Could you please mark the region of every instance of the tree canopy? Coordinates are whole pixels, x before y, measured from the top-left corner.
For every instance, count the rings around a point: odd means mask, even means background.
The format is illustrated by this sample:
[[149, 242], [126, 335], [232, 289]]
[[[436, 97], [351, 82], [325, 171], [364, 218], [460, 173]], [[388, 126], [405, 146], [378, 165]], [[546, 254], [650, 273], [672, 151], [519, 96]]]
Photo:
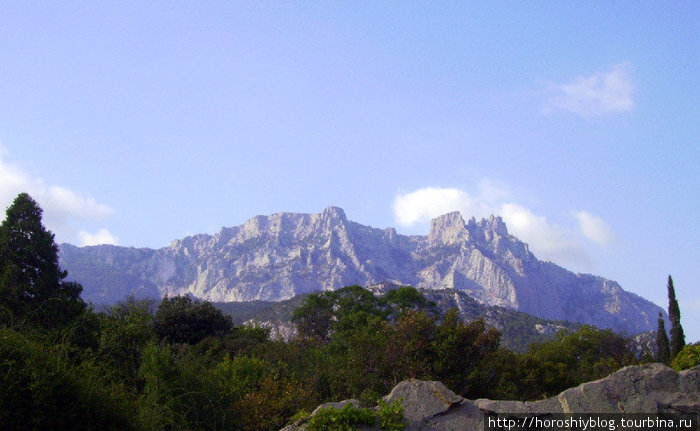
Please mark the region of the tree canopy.
[[659, 312], [658, 327], [656, 336], [657, 352], [656, 358], [659, 362], [667, 364], [670, 362], [670, 350], [668, 337], [666, 331], [664, 321], [661, 312]]
[[78, 283], [64, 281], [68, 273], [60, 269], [58, 261], [58, 247], [54, 241], [54, 235], [42, 225], [42, 208], [26, 193], [20, 193], [7, 210], [5, 219], [0, 226], [0, 304], [5, 312], [9, 311], [11, 318], [29, 321], [47, 328], [63, 326], [79, 315], [86, 307], [80, 296], [82, 288]]
[[669, 307], [668, 311], [669, 315], [669, 320], [671, 321], [670, 338], [670, 358], [672, 359], [682, 350], [685, 345], [685, 336], [680, 321], [681, 315], [677, 299], [676, 300], [675, 290], [672, 277], [669, 274], [667, 287], [669, 300]]
[[232, 328], [231, 319], [224, 315], [210, 303], [206, 301], [193, 300], [186, 296], [177, 296], [171, 298], [165, 297], [156, 311], [154, 329], [157, 336], [172, 343], [178, 343], [197, 344], [205, 338], [211, 336], [222, 336]]

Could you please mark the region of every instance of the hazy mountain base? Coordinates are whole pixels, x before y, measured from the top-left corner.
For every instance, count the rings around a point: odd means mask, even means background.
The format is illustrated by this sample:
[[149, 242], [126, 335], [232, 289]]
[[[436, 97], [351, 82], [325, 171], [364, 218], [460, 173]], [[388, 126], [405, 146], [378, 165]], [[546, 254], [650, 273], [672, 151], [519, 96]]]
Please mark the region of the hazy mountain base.
[[465, 222], [459, 213], [451, 213], [434, 219], [428, 236], [406, 236], [397, 234], [394, 229], [377, 229], [349, 221], [341, 208], [329, 207], [319, 214], [284, 213], [254, 217], [241, 226], [225, 228], [215, 235], [202, 234], [188, 237], [157, 250], [110, 246], [76, 247], [63, 243], [60, 253], [61, 265], [69, 271], [70, 277], [84, 285], [83, 298], [94, 303], [114, 303], [129, 294], [159, 298], [165, 295], [190, 294], [198, 298], [219, 302], [265, 300], [278, 301], [306, 293], [331, 290], [354, 284], [366, 286], [384, 282], [430, 289], [451, 288], [464, 291], [481, 303], [518, 310], [549, 320], [565, 320], [609, 328], [628, 335], [654, 329], [661, 308], [638, 296], [623, 290], [617, 283], [597, 276], [572, 273], [550, 262], [539, 261], [529, 250], [527, 245], [510, 234], [500, 217]]

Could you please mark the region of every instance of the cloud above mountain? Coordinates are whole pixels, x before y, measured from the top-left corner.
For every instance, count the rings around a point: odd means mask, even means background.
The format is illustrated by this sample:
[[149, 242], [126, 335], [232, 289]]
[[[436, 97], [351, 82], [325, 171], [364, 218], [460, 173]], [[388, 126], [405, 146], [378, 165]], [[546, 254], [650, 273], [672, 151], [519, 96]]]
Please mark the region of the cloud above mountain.
[[592, 244], [599, 247], [606, 247], [614, 241], [614, 234], [602, 218], [587, 211], [571, 211], [571, 224], [565, 226], [552, 222], [542, 215], [513, 200], [512, 195], [507, 189], [493, 185], [490, 181], [484, 181], [479, 184], [477, 193], [473, 194], [458, 188], [449, 188], [427, 187], [407, 192], [401, 192], [396, 195], [393, 204], [393, 213], [398, 226], [408, 228], [425, 225], [433, 218], [451, 211], [460, 211], [465, 218], [483, 218], [493, 214], [502, 216], [507, 225], [509, 232], [529, 244], [530, 248], [538, 257], [588, 270], [592, 268], [592, 261], [586, 249]]
[[601, 218], [586, 211], [576, 211], [572, 213], [579, 223], [579, 228], [585, 237], [602, 246], [606, 246], [614, 242], [615, 236], [610, 228]]
[[6, 160], [7, 151], [0, 146], [0, 207], [7, 208], [19, 193], [26, 192], [36, 200], [43, 210], [43, 220], [48, 229], [55, 233], [58, 241], [76, 242], [82, 245], [92, 245], [96, 243], [117, 244], [116, 238], [104, 228], [100, 228], [95, 235], [83, 229], [87, 225], [102, 221], [111, 215], [115, 211], [107, 205], [99, 203], [92, 198], [79, 193], [62, 186], [47, 184], [42, 178], [32, 175], [14, 164]]
[[565, 84], [554, 84], [551, 89], [552, 95], [546, 102], [544, 108], [546, 112], [559, 111], [571, 112], [587, 117], [616, 114], [632, 111], [635, 107], [634, 96], [634, 86], [631, 76], [631, 63], [622, 63], [611, 67], [608, 71], [598, 72], [588, 76], [580, 76]]

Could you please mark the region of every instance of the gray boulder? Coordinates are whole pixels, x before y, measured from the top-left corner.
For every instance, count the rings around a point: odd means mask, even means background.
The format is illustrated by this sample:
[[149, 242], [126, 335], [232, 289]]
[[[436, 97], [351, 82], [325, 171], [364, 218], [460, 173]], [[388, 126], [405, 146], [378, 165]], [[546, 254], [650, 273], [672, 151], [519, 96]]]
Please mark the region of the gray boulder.
[[391, 392], [391, 393], [383, 398], [389, 405], [399, 399], [404, 408], [404, 417], [410, 423], [418, 423], [425, 419], [441, 415], [446, 413], [464, 401], [462, 397], [457, 395], [448, 389], [445, 385], [440, 382], [434, 381], [423, 381], [412, 379], [398, 384]]
[[[502, 413], [539, 415], [549, 413], [692, 413], [700, 416], [700, 366], [678, 373], [663, 364], [648, 364], [640, 366], [628, 366], [600, 380], [584, 383], [545, 400], [529, 402], [480, 399], [471, 401], [453, 393], [440, 382], [413, 380], [401, 382], [383, 400], [389, 403], [400, 400], [404, 408], [404, 417], [407, 423], [406, 431], [419, 431], [484, 430], [484, 416]], [[283, 430], [292, 431], [305, 429], [303, 420]], [[330, 404], [323, 405], [339, 408], [351, 401], [345, 401], [336, 407]]]

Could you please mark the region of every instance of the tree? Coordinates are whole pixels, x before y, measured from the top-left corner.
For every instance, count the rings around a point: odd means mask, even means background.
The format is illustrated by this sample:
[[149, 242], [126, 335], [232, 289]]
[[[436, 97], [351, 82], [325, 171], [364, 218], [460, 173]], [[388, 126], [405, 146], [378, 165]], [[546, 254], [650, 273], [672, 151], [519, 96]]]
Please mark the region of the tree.
[[670, 362], [670, 352], [668, 336], [667, 337], [664, 321], [661, 312], [659, 312], [658, 326], [656, 338], [657, 350], [657, 354], [656, 358], [659, 362], [667, 364]]
[[102, 327], [100, 338], [99, 356], [104, 368], [111, 370], [108, 374], [109, 378], [133, 386], [137, 381], [137, 376], [141, 361], [141, 354], [146, 345], [154, 338], [152, 304], [151, 300], [146, 299], [138, 300], [132, 296], [128, 296], [125, 300], [114, 305], [107, 313], [102, 315]]
[[197, 344], [205, 338], [211, 336], [223, 336], [232, 328], [231, 320], [207, 301], [194, 301], [186, 296], [177, 296], [171, 298], [165, 297], [157, 309], [154, 324], [154, 330], [157, 336], [169, 342], [178, 343]]
[[60, 269], [58, 261], [58, 247], [54, 241], [54, 235], [42, 226], [42, 210], [34, 200], [26, 193], [20, 193], [6, 211], [6, 218], [0, 226], [0, 307], [11, 312], [15, 319], [27, 320], [47, 328], [66, 325], [81, 313], [87, 307], [80, 297], [82, 287], [77, 283], [64, 281], [68, 273]]
[[669, 274], [668, 281], [669, 310], [668, 312], [671, 323], [670, 338], [670, 359], [673, 359], [681, 351], [685, 344], [685, 339], [683, 329], [680, 323], [680, 319], [681, 315], [678, 303], [676, 299], [672, 277]]
[[532, 345], [523, 357], [523, 398], [532, 399], [553, 395], [584, 382], [601, 378], [625, 366], [635, 363], [634, 353], [629, 349], [627, 340], [609, 329], [602, 330], [584, 324], [577, 332], [560, 331], [555, 339]]
[[471, 372], [479, 367], [484, 357], [495, 352], [499, 346], [500, 338], [500, 332], [494, 328], [487, 329], [485, 321], [481, 319], [466, 323], [461, 320], [457, 308], [452, 308], [445, 315], [442, 322], [438, 327], [432, 344], [436, 354], [432, 365], [435, 377], [457, 393], [466, 394], [469, 385], [468, 378]]
[[329, 340], [332, 320], [334, 312], [333, 307], [336, 298], [334, 292], [327, 292], [323, 294], [311, 294], [307, 297], [302, 305], [293, 312], [292, 322], [296, 325], [299, 336], [303, 339], [314, 339], [326, 342]]

